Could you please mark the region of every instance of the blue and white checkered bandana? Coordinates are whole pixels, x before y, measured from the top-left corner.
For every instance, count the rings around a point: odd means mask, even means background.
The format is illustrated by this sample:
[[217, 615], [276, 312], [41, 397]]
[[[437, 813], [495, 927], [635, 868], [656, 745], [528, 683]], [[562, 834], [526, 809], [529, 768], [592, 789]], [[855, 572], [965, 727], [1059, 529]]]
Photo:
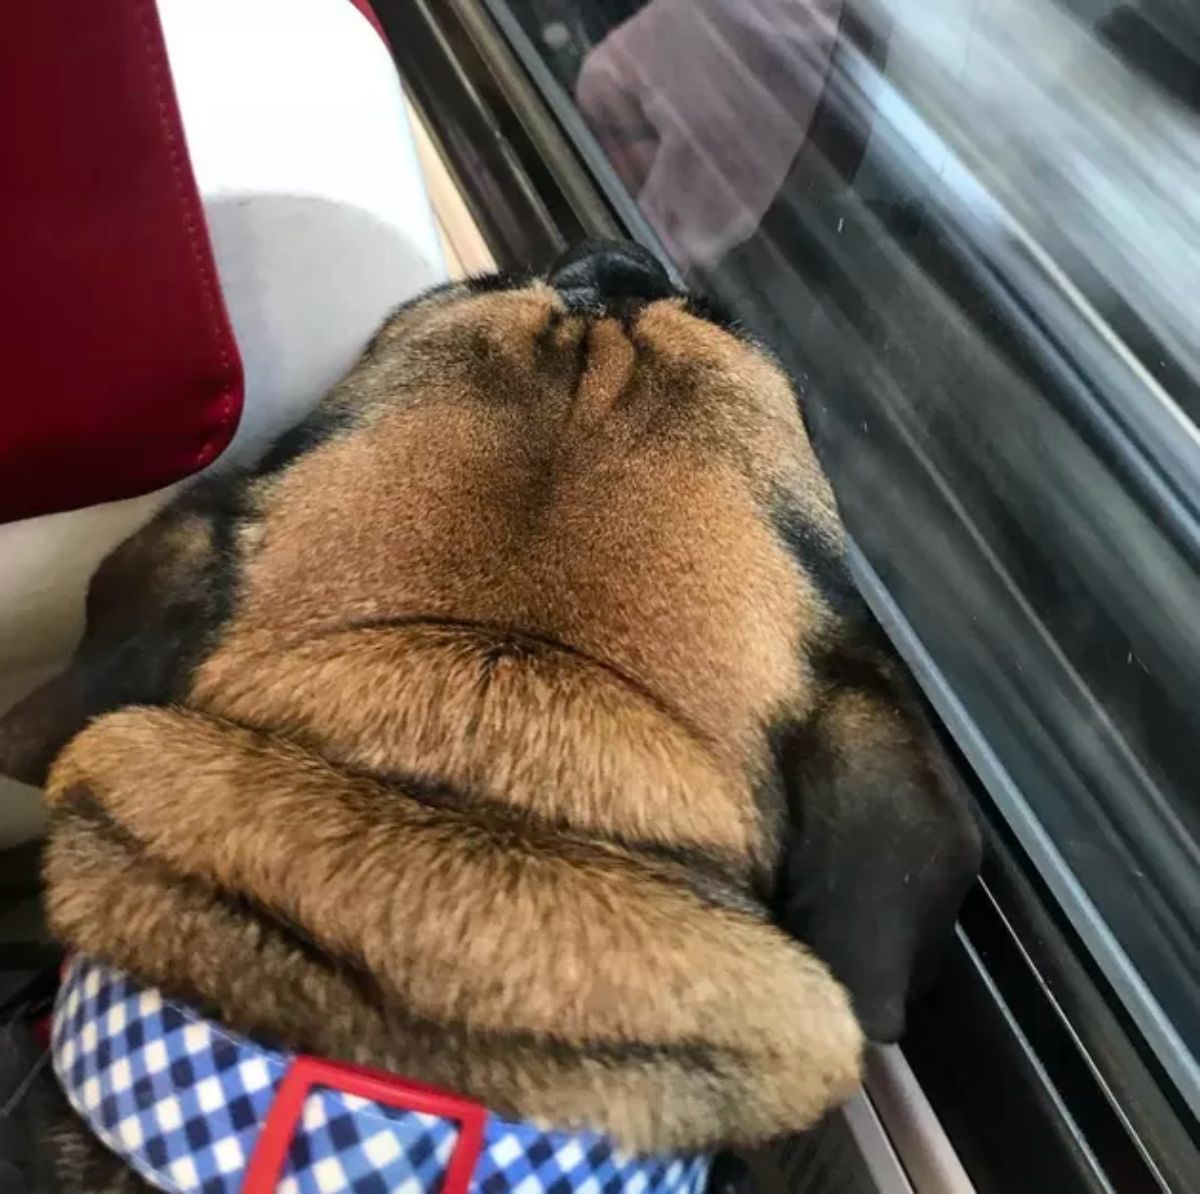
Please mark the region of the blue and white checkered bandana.
[[[64, 980], [54, 1012], [51, 1049], [55, 1071], [70, 1103], [97, 1136], [155, 1187], [166, 1191], [234, 1194], [241, 1189], [277, 1092], [296, 1057], [263, 1047], [220, 1026], [101, 963], [76, 956]], [[462, 1126], [456, 1119], [399, 1108], [316, 1083], [306, 1092], [289, 1138], [275, 1188], [281, 1194], [381, 1194], [439, 1192]], [[605, 1136], [591, 1132], [550, 1130], [484, 1113], [481, 1148], [466, 1189], [477, 1194], [701, 1194], [707, 1179], [709, 1157], [635, 1156], [621, 1151]]]

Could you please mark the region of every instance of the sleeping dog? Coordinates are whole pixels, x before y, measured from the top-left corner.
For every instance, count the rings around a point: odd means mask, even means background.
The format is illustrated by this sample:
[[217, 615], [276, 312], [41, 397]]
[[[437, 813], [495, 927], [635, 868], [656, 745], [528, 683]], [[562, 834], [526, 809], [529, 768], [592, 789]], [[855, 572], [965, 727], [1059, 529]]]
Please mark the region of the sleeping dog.
[[[237, 1189], [271, 1133], [287, 1189], [399, 1188], [386, 1167], [347, 1176], [349, 1160], [308, 1122], [342, 1114], [363, 1158], [363, 1116], [395, 1136], [409, 1115], [376, 1094], [312, 1093], [280, 1131], [263, 1132], [296, 1054], [358, 1064], [440, 1088], [486, 1112], [483, 1142], [460, 1164], [470, 1113], [453, 1122], [430, 1185], [503, 1191], [551, 1154], [603, 1172], [603, 1190], [691, 1188], [703, 1173], [686, 1159], [808, 1126], [857, 1086], [863, 1037], [895, 1038], [914, 966], [945, 937], [978, 861], [977, 832], [901, 673], [849, 582], [836, 503], [810, 447], [794, 392], [768, 355], [672, 284], [644, 250], [605, 243], [569, 253], [545, 278], [494, 277], [441, 287], [393, 314], [348, 377], [248, 475], [201, 480], [106, 560], [90, 586], [87, 631], [72, 668], [18, 706], [0, 726], [0, 768], [45, 784], [52, 819], [44, 870], [49, 923], [74, 956], [54, 1026], [54, 1065], [72, 1107], [54, 1139], [64, 1189]], [[401, 1138], [367, 1158], [418, 1167]], [[348, 1091], [374, 1072], [336, 1066]], [[255, 1080], [231, 1093], [221, 1066]]]

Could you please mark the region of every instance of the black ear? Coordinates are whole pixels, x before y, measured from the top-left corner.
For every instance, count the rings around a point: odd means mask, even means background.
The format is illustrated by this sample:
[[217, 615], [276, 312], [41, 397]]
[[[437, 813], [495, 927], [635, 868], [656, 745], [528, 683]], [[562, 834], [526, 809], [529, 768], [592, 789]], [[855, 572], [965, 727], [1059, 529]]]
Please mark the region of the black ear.
[[909, 992], [950, 939], [959, 906], [979, 868], [981, 845], [971, 803], [923, 710], [914, 685], [880, 633], [860, 636], [855, 632], [818, 662], [824, 694], [810, 720], [784, 737], [780, 758], [791, 816], [790, 837], [781, 873], [779, 908], [783, 926], [813, 947], [847, 988], [868, 1038], [888, 1043], [902, 1035]]
[[69, 667], [0, 716], [0, 773], [40, 787], [57, 752], [93, 717], [126, 704], [165, 704], [182, 696], [194, 667], [210, 647], [216, 632], [229, 614], [236, 581], [238, 528], [245, 523], [244, 486], [238, 479], [202, 480], [114, 551], [102, 562], [88, 589], [85, 634]]

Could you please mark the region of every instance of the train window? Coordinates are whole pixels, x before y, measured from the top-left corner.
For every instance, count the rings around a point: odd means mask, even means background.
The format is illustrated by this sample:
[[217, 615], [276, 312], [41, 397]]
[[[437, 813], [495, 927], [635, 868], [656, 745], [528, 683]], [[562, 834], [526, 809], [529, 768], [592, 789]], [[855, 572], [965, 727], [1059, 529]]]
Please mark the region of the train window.
[[807, 415], [859, 549], [863, 582], [1013, 834], [1185, 1106], [1200, 1113], [1200, 803], [1195, 782], [1200, 756], [1200, 348], [1194, 298], [1200, 259], [1200, 16], [1176, 2], [920, 0], [494, 0], [488, 7], [584, 131], [575, 137], [582, 157], [601, 161], [611, 201], [689, 282], [711, 292], [778, 352], [804, 392]]

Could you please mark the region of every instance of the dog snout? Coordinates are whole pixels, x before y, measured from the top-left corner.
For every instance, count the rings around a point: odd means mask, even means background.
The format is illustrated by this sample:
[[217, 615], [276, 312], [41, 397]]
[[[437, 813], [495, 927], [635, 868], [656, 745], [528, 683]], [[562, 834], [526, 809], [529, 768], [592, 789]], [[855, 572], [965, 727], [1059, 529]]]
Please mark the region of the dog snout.
[[549, 271], [548, 280], [571, 308], [591, 311], [607, 309], [615, 305], [651, 301], [672, 296], [676, 290], [662, 265], [648, 250], [632, 242], [590, 241], [565, 252]]

